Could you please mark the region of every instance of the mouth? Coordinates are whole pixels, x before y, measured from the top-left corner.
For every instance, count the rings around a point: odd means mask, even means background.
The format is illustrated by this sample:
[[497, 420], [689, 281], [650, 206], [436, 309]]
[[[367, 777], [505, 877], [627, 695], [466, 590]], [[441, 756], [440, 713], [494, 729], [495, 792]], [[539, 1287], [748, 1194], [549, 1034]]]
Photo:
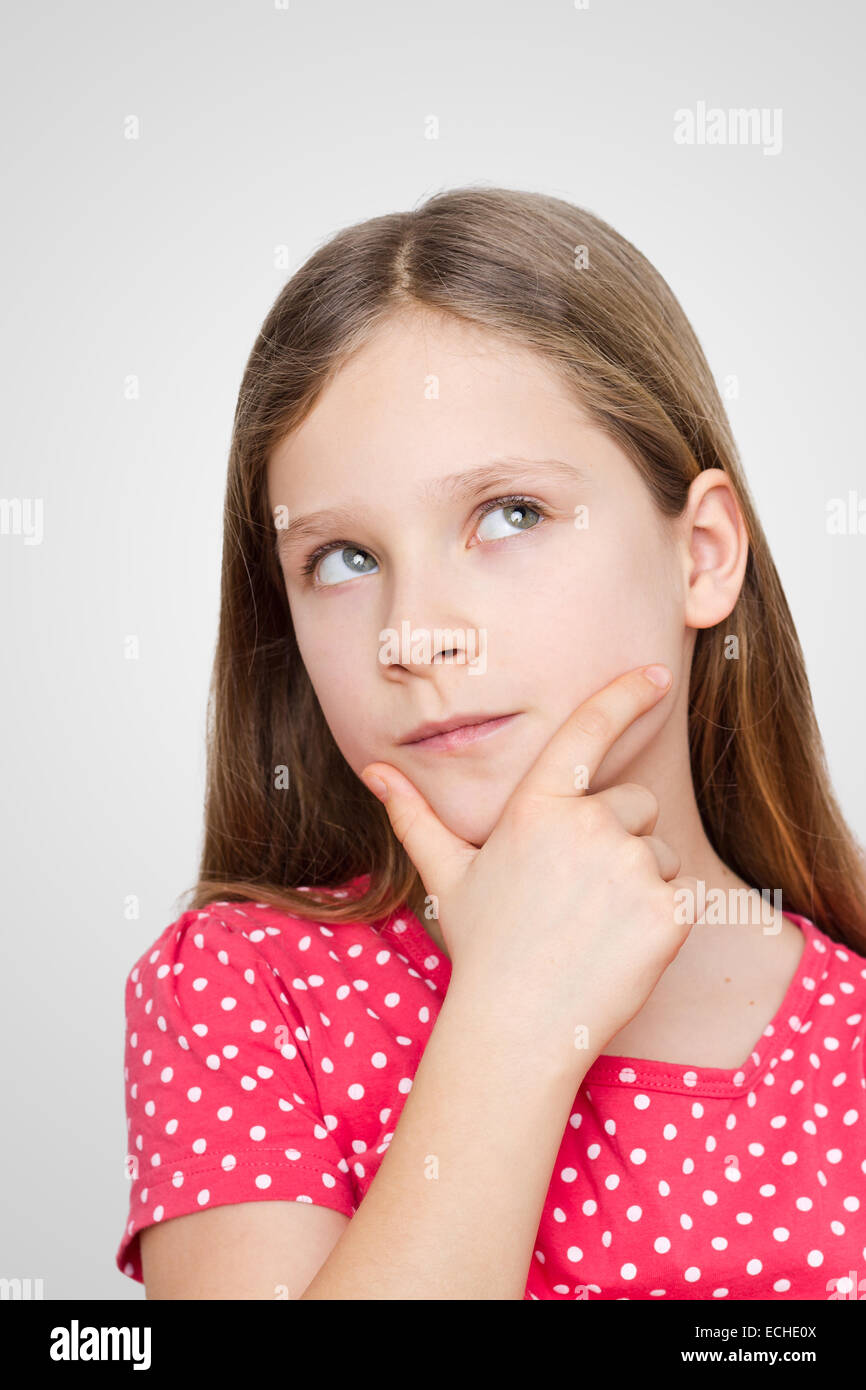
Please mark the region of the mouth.
[[477, 721], [439, 730], [422, 737], [403, 741], [403, 746], [423, 751], [448, 750], [456, 750], [476, 743], [490, 737], [511, 723], [518, 715], [514, 713], [495, 717], [482, 717]]

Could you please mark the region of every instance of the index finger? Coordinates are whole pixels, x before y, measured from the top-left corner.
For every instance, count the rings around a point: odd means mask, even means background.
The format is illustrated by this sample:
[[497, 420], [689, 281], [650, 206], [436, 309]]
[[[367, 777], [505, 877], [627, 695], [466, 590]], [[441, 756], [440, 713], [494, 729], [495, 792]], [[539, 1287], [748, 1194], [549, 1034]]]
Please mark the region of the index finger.
[[[638, 717], [655, 706], [670, 687], [673, 676], [665, 666], [651, 665], [624, 673], [580, 704], [556, 731], [513, 793], [513, 797], [529, 794], [581, 796], [590, 789], [593, 776], [604, 757], [615, 742]], [[648, 677], [647, 672], [664, 673], [665, 683], [661, 686]]]

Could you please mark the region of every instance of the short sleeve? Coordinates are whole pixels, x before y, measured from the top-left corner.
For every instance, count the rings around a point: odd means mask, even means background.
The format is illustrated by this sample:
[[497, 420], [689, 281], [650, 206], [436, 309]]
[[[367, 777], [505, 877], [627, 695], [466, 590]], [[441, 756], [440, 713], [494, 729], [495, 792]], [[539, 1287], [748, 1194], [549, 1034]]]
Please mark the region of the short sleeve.
[[211, 910], [187, 913], [165, 932], [131, 972], [126, 981], [125, 1089], [128, 1132], [126, 1167], [130, 1185], [128, 1221], [115, 1259], [119, 1270], [142, 1283], [138, 1233], [151, 1224], [215, 1206], [262, 1200], [305, 1201], [354, 1215], [356, 1198], [351, 1172], [320, 1111], [315, 1084], [296, 1040], [307, 1039], [301, 1016], [277, 970], [268, 963], [265, 952], [236, 925], [228, 925]]

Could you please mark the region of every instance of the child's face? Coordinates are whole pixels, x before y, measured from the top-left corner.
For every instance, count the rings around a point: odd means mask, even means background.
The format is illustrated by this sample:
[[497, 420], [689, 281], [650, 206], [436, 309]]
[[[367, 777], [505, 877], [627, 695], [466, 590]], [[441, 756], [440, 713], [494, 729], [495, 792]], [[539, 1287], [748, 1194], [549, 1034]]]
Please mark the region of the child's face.
[[[300, 653], [335, 740], [356, 775], [371, 761], [392, 764], [409, 778], [452, 831], [480, 846], [494, 826], [508, 797], [555, 731], [579, 703], [625, 670], [658, 660], [670, 666], [678, 686], [687, 655], [683, 611], [685, 578], [680, 551], [629, 458], [589, 422], [542, 360], [449, 319], [413, 314], [393, 321], [339, 373], [302, 425], [274, 451], [269, 468], [269, 506], [288, 508], [290, 539], [295, 518], [324, 508], [346, 507], [350, 518], [282, 552], [281, 563]], [[463, 474], [504, 456], [564, 461], [575, 469], [574, 477], [549, 474], [527, 461], [510, 481], [483, 486], [474, 496], [423, 500], [424, 487], [448, 475]], [[400, 744], [420, 723], [467, 715], [518, 715], [490, 736], [455, 751]], [[638, 720], [608, 755], [592, 784], [595, 790], [624, 779], [618, 774], [653, 741], [675, 707], [673, 700]], [[514, 512], [513, 502], [483, 515], [481, 504], [512, 492], [536, 499], [539, 508]], [[333, 540], [346, 542], [317, 562], [319, 587], [301, 569], [313, 546]], [[402, 639], [404, 624], [420, 643], [414, 652]]]

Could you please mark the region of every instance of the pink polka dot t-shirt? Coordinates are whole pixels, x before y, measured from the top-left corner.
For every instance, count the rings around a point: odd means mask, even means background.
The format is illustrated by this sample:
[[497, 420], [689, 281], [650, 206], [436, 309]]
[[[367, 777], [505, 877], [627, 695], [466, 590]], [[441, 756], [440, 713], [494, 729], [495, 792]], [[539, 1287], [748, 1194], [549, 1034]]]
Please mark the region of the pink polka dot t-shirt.
[[[598, 1056], [579, 1086], [561, 1142], [527, 1273], [525, 1299], [823, 1299], [850, 1296], [866, 1273], [866, 1174], [864, 1044], [866, 958], [834, 942], [806, 918], [789, 914], [805, 935], [805, 949], [784, 1001], [745, 1062], [734, 1071], [620, 1057]], [[245, 900], [185, 912], [143, 955], [127, 977], [125, 1061], [129, 1211], [116, 1259], [119, 1270], [141, 1282], [138, 1232], [155, 1223], [218, 1205], [267, 1200], [310, 1202], [353, 1215], [373, 1180], [393, 1133], [449, 983], [451, 965], [416, 917], [405, 909], [378, 923], [320, 924]], [[343, 891], [361, 890], [363, 875]]]

